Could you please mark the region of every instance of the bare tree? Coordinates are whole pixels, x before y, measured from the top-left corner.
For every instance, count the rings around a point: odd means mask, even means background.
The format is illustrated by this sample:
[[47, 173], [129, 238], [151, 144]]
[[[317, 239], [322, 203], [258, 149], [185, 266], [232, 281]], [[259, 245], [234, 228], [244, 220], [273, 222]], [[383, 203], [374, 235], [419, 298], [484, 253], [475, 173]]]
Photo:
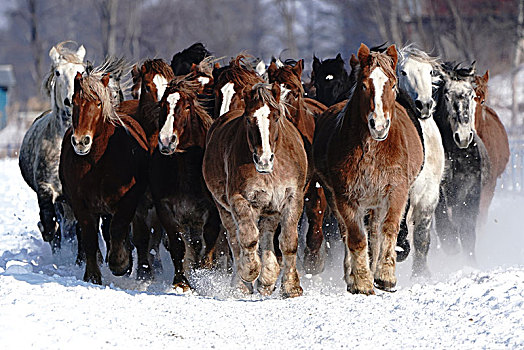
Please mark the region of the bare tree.
[[512, 125], [516, 126], [518, 117], [518, 105], [517, 86], [518, 84], [517, 79], [517, 75], [519, 71], [519, 66], [524, 49], [524, 0], [518, 0], [519, 2], [518, 10], [517, 27], [516, 25], [517, 30], [515, 44], [515, 51], [512, 64], [513, 67], [511, 79], [512, 81]]
[[95, 0], [95, 3], [99, 12], [101, 24], [101, 29], [103, 41], [103, 52], [104, 56], [116, 54], [116, 38], [117, 30], [116, 26], [117, 22], [118, 0]]
[[285, 43], [286, 47], [289, 51], [289, 57], [298, 57], [298, 49], [295, 34], [294, 27], [295, 23], [296, 5], [295, 0], [276, 0], [276, 4], [285, 26]]

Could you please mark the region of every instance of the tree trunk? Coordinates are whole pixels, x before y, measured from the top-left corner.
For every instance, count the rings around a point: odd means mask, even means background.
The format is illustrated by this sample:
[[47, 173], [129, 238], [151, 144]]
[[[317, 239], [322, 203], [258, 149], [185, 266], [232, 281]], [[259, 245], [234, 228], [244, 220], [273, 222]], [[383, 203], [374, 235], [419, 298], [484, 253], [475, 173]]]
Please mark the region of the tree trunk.
[[289, 56], [295, 59], [298, 55], [298, 50], [294, 31], [295, 17], [296, 8], [295, 4], [295, 0], [276, 0], [280, 12], [285, 26], [285, 43], [286, 47], [289, 51]]
[[99, 8], [101, 24], [101, 28], [103, 43], [103, 54], [106, 56], [111, 55], [115, 55], [116, 51], [116, 32], [117, 18], [118, 0], [99, 0]]
[[38, 20], [36, 0], [28, 0], [29, 17], [30, 33], [30, 45], [34, 60], [33, 80], [38, 83], [43, 77], [42, 60], [44, 56], [42, 45], [39, 35]]
[[524, 50], [524, 0], [519, 0], [517, 30], [515, 49], [515, 53], [513, 61], [513, 67], [511, 80], [512, 82], [512, 126], [516, 127], [518, 120], [518, 101], [517, 88], [518, 86], [517, 77], [519, 70], [519, 66], [522, 54]]

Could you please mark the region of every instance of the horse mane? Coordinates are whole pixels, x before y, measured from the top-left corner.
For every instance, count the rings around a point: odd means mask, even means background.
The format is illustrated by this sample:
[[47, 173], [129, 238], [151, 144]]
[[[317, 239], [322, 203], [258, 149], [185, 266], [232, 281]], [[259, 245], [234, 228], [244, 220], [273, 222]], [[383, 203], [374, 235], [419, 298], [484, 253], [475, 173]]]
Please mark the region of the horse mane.
[[169, 81], [170, 81], [175, 78], [175, 76], [172, 69], [163, 59], [158, 58], [156, 59], [147, 59], [139, 66], [144, 66], [147, 72], [151, 72], [152, 71], [162, 75]]
[[105, 63], [101, 65], [85, 72], [84, 73], [79, 81], [80, 87], [80, 97], [89, 101], [100, 100], [102, 104], [102, 113], [105, 122], [108, 122], [115, 125], [118, 123], [123, 124], [116, 111], [119, 101], [116, 97], [117, 95], [115, 88], [110, 85], [104, 86], [101, 79], [107, 74], [112, 72], [108, 70], [109, 66]]
[[474, 61], [470, 66], [465, 66], [463, 62], [448, 61], [441, 63], [440, 67], [442, 72], [450, 79], [456, 81], [468, 81], [473, 83], [475, 72], [476, 74], [475, 63]]
[[170, 81], [166, 89], [166, 93], [172, 93], [179, 92], [188, 95], [188, 97], [193, 103], [193, 113], [197, 116], [204, 126], [205, 130], [209, 130], [210, 127], [213, 122], [213, 120], [202, 105], [200, 103], [198, 99], [197, 92], [200, 87], [200, 83], [194, 79], [194, 75], [191, 73], [184, 76], [176, 77]]
[[251, 90], [255, 92], [253, 97], [254, 101], [259, 101], [264, 104], [268, 104], [272, 108], [280, 110], [281, 114], [286, 116], [286, 110], [285, 106], [282, 102], [278, 103], [273, 96], [271, 91], [272, 85], [265, 83], [256, 83]]
[[232, 82], [236, 85], [244, 86], [252, 82], [260, 82], [260, 79], [256, 72], [252, 69], [250, 65], [245, 66], [245, 61], [249, 56], [245, 54], [241, 53], [235, 58], [230, 61], [229, 65], [225, 67], [220, 73], [219, 78], [223, 79], [229, 82]]
[[417, 61], [430, 64], [433, 66], [437, 66], [440, 64], [441, 60], [439, 56], [431, 56], [427, 53], [419, 48], [413, 43], [412, 43], [398, 50], [399, 56], [399, 62], [403, 62], [410, 58]]
[[293, 66], [286, 63], [285, 64], [285, 65], [279, 68], [278, 69], [275, 73], [275, 75], [279, 78], [281, 78], [277, 80], [288, 82], [291, 83], [294, 87], [295, 88], [299, 90], [301, 97], [304, 93], [304, 89], [301, 81], [299, 77], [296, 76], [293, 71]]
[[[60, 59], [69, 63], [76, 64], [81, 64], [85, 66], [85, 63], [77, 57], [76, 51], [66, 46], [66, 45], [71, 43], [78, 44], [73, 41], [63, 41], [54, 46], [60, 56]], [[49, 70], [45, 75], [43, 79], [41, 88], [44, 93], [47, 97], [51, 97], [51, 91], [54, 86], [55, 70], [57, 66], [53, 61]]]
[[[180, 67], [182, 63], [186, 63], [190, 67], [192, 63], [199, 64], [205, 57], [211, 56], [211, 52], [207, 50], [201, 42], [198, 42], [193, 44], [189, 47], [175, 54], [172, 59], [170, 66], [171, 66], [173, 72], [177, 71], [176, 67]], [[183, 71], [177, 73], [185, 74], [190, 73]]]
[[220, 60], [222, 58], [217, 58], [213, 56], [207, 56], [197, 65], [198, 71], [207, 75], [212, 76], [213, 68], [214, 70], [214, 64]]

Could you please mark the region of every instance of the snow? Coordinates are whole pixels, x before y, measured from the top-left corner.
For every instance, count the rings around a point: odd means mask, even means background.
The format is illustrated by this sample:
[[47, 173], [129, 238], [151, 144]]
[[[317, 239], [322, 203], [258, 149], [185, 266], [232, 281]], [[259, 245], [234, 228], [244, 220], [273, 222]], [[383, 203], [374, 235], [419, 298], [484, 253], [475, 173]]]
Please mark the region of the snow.
[[429, 266], [433, 273], [432, 279], [411, 281], [410, 277], [411, 259], [398, 265], [399, 286], [396, 293], [377, 292], [375, 296], [352, 295], [346, 292], [343, 280], [340, 243], [332, 242], [333, 260], [328, 262], [327, 270], [319, 276], [303, 275], [301, 281], [305, 291], [302, 297], [284, 300], [276, 294], [270, 297], [254, 296], [238, 298], [230, 289], [228, 276], [217, 272], [197, 271], [190, 278], [196, 289], [194, 293], [180, 294], [170, 288], [173, 272], [167, 252], [161, 251], [165, 271], [151, 283], [137, 282], [133, 277], [113, 277], [106, 266], [102, 267], [104, 286], [82, 282], [83, 269], [74, 264], [74, 244], [68, 242], [60, 255], [52, 256], [48, 244], [43, 243], [36, 225], [38, 218], [36, 196], [21, 179], [16, 160], [1, 160], [0, 165], [0, 250], [0, 342], [2, 349], [127, 348], [164, 348], [176, 346], [200, 349], [223, 348], [306, 348], [311, 349], [354, 348], [358, 349], [385, 348], [524, 348], [524, 239], [520, 214], [524, 205], [524, 198], [498, 192], [491, 209], [486, 229], [478, 235], [477, 253], [478, 268], [462, 267], [461, 258], [443, 255], [435, 238], [430, 249]]

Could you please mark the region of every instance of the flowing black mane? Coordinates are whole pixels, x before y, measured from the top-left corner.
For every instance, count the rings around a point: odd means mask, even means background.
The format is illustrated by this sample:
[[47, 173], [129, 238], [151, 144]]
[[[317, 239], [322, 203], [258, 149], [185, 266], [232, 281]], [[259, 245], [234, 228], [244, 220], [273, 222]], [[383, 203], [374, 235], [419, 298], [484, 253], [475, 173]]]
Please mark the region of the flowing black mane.
[[176, 53], [173, 57], [171, 63], [171, 67], [175, 75], [177, 76], [189, 74], [192, 64], [199, 64], [205, 57], [211, 56], [211, 52], [208, 51], [202, 43], [199, 42], [194, 44], [180, 52]]

